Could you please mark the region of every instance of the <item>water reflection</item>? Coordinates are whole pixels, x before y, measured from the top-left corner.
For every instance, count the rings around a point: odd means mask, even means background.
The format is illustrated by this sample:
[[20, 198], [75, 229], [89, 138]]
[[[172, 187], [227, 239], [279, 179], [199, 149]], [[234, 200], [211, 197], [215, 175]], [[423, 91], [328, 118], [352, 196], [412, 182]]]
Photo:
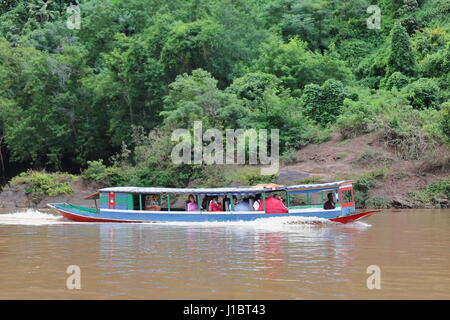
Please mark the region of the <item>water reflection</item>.
[[[450, 244], [448, 229], [450, 222], [449, 212], [436, 211], [432, 214], [412, 211], [370, 217], [367, 222], [342, 225], [319, 221], [301, 220], [297, 221], [273, 220], [252, 223], [148, 224], [116, 224], [72, 223], [53, 216], [40, 216], [32, 212], [32, 219], [24, 219], [27, 214], [0, 216], [0, 282], [3, 288], [0, 298], [105, 298], [186, 299], [251, 299], [398, 298], [421, 298], [425, 291], [428, 298], [450, 298], [450, 277], [448, 271], [450, 255], [447, 249]], [[66, 267], [72, 264], [80, 265], [82, 272], [82, 291], [69, 293], [65, 287]], [[383, 273], [382, 290], [374, 293], [366, 288], [366, 267], [372, 264], [379, 265]]]

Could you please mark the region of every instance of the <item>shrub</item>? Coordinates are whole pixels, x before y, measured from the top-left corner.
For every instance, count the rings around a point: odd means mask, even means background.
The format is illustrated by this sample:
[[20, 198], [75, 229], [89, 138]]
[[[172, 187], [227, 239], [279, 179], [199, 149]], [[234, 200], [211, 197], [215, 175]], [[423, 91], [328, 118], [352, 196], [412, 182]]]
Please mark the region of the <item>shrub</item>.
[[299, 181], [299, 184], [312, 184], [319, 183], [321, 180], [321, 178], [317, 176], [311, 176], [306, 178], [305, 178]]
[[53, 173], [39, 172], [30, 170], [22, 173], [12, 179], [9, 184], [12, 187], [22, 184], [26, 184], [25, 193], [31, 197], [32, 202], [36, 204], [42, 201], [47, 196], [53, 197], [55, 196], [74, 193], [70, 183], [76, 179], [73, 175], [62, 173]]
[[450, 198], [450, 178], [448, 177], [431, 183], [418, 190], [409, 193], [412, 202], [418, 206], [431, 205], [435, 205], [439, 203], [438, 207], [442, 207], [441, 200], [442, 199], [447, 201], [446, 207], [450, 205], [448, 201]]
[[429, 149], [429, 145], [427, 137], [419, 127], [408, 127], [400, 125], [400, 122], [396, 117], [385, 124], [381, 131], [381, 137], [386, 143], [390, 147], [394, 149], [399, 157], [406, 160], [418, 160]]
[[246, 177], [248, 183], [246, 184], [249, 185], [254, 185], [266, 183], [272, 183], [274, 182], [276, 178], [276, 174], [272, 175], [268, 175], [252, 174], [248, 174]]
[[441, 108], [442, 117], [439, 124], [439, 125], [443, 134], [445, 141], [450, 144], [450, 102], [447, 102], [443, 104], [442, 103]]
[[336, 117], [340, 114], [344, 99], [348, 97], [348, 95], [342, 83], [335, 80], [331, 79], [328, 80], [321, 86], [314, 84], [309, 84], [305, 86], [301, 99], [306, 115], [318, 123], [325, 124], [335, 121]]
[[390, 90], [395, 87], [395, 88], [400, 89], [404, 87], [409, 84], [409, 78], [401, 73], [402, 72], [394, 72], [393, 74], [388, 77], [383, 79], [380, 84], [380, 88]]
[[393, 162], [393, 159], [387, 157], [381, 152], [375, 150], [371, 150], [369, 149], [360, 154], [359, 157], [353, 161], [361, 165], [388, 165]]
[[372, 117], [371, 116], [372, 110], [369, 105], [368, 105], [363, 102], [359, 101], [353, 102], [355, 101], [346, 100], [344, 104], [345, 104], [345, 110], [342, 115], [339, 116], [336, 121], [335, 126], [343, 139], [352, 138], [370, 132], [374, 129]]
[[381, 197], [377, 196], [372, 196], [374, 197], [368, 197], [366, 201], [365, 202], [365, 206], [366, 208], [370, 208], [379, 209], [388, 208], [389, 204], [387, 200]]
[[387, 174], [387, 169], [378, 170], [367, 173], [360, 176], [356, 178], [356, 182], [353, 186], [355, 195], [355, 202], [358, 207], [366, 207], [366, 202], [369, 198], [369, 193], [370, 189], [377, 187], [379, 184], [377, 181], [385, 178]]
[[448, 42], [446, 48], [432, 54], [427, 55], [421, 62], [419, 66], [419, 70], [421, 75], [425, 77], [439, 77], [449, 73], [450, 71], [450, 42]]
[[280, 156], [280, 160], [285, 164], [289, 164], [294, 163], [299, 161], [297, 150], [293, 149], [288, 149]]
[[441, 101], [440, 90], [438, 83], [433, 79], [421, 78], [416, 81], [410, 84], [403, 89], [409, 102], [414, 108], [418, 109], [433, 108], [437, 108]]
[[124, 169], [117, 167], [106, 167], [101, 159], [96, 161], [88, 161], [88, 167], [81, 174], [82, 179], [89, 181], [94, 181], [106, 186], [106, 185], [111, 186], [116, 186], [122, 184], [126, 184], [126, 180], [124, 176]]

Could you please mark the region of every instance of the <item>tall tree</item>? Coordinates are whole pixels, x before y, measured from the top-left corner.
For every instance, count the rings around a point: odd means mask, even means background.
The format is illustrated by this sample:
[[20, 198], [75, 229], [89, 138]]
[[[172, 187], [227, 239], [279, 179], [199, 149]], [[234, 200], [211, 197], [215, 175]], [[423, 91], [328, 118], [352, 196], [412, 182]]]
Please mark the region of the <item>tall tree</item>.
[[386, 72], [388, 76], [395, 72], [400, 72], [405, 75], [410, 76], [414, 76], [416, 71], [416, 63], [414, 53], [411, 45], [409, 36], [406, 30], [402, 25], [397, 23], [392, 29], [390, 35], [390, 49], [387, 62]]

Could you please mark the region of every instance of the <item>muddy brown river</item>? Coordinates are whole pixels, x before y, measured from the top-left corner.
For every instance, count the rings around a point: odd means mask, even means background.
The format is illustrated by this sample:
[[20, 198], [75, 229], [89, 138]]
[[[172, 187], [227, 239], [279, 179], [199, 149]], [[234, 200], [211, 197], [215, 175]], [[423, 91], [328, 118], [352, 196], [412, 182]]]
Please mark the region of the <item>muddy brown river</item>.
[[253, 222], [144, 224], [74, 223], [45, 211], [3, 211], [0, 218], [0, 299], [450, 299], [450, 210], [386, 210], [363, 221], [345, 225], [304, 218], [272, 218]]

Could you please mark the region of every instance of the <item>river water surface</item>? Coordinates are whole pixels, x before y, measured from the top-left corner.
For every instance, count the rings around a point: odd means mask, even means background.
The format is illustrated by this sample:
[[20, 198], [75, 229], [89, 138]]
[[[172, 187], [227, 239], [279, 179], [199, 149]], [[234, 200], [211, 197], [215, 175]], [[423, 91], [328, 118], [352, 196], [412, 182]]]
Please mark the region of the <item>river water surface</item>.
[[[386, 210], [361, 222], [345, 225], [304, 218], [272, 218], [255, 222], [142, 224], [82, 223], [71, 222], [48, 212], [27, 210], [0, 214], [0, 299], [450, 299], [450, 210], [408, 210], [398, 211]], [[367, 268], [373, 265], [380, 267], [381, 289], [368, 289], [367, 282], [368, 277]], [[72, 265], [79, 266], [81, 289], [68, 290], [66, 283], [69, 276], [67, 268]]]

